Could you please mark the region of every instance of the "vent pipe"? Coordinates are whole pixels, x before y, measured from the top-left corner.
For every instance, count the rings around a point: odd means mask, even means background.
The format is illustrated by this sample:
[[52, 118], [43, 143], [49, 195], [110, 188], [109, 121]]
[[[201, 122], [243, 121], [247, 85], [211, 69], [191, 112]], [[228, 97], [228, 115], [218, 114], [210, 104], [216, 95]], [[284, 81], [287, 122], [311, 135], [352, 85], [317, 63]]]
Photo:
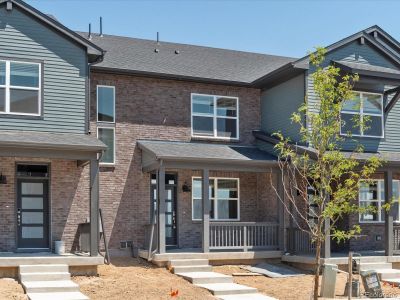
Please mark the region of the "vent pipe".
[[88, 38], [89, 40], [92, 39], [91, 24], [92, 23], [89, 23], [89, 27]]
[[100, 18], [100, 37], [103, 37], [103, 21], [101, 15]]

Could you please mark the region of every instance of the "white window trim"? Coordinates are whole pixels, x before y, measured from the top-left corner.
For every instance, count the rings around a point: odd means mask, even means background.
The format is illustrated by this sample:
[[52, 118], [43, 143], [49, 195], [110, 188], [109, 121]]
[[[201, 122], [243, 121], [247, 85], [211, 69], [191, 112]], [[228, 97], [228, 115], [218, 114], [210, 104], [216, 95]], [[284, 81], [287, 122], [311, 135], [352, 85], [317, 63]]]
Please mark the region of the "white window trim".
[[[191, 93], [191, 137], [198, 138], [212, 139], [227, 140], [239, 140], [239, 99], [238, 97], [218, 95]], [[213, 115], [209, 114], [193, 113], [193, 96], [206, 96], [213, 97], [214, 105], [214, 110]], [[198, 135], [194, 134], [193, 127], [193, 116], [208, 117], [213, 117], [213, 135]], [[217, 116], [217, 98], [219, 97], [227, 98], [232, 99], [236, 100], [237, 117], [221, 116]], [[236, 131], [237, 135], [235, 138], [231, 137], [224, 137], [218, 136], [217, 129], [217, 118], [234, 119], [236, 120]]]
[[113, 162], [99, 162], [99, 165], [106, 166], [114, 166], [116, 161], [116, 140], [115, 127], [103, 126], [98, 126], [97, 129], [97, 137], [100, 141], [99, 136], [99, 129], [108, 129], [113, 130], [113, 147], [114, 145], [113, 150], [114, 148], [113, 155]]
[[[116, 124], [116, 101], [115, 86], [101, 85], [97, 85], [96, 88], [96, 118], [97, 122], [102, 123]], [[114, 113], [113, 120], [112, 122], [104, 121], [100, 121], [98, 118], [99, 114], [98, 110], [99, 106], [99, 88], [102, 88], [100, 87], [107, 88], [112, 88], [113, 90], [113, 109]]]
[[[240, 210], [241, 212], [240, 205], [240, 179], [238, 178], [226, 177], [209, 177], [209, 180], [214, 180], [214, 184], [215, 196], [217, 195], [218, 181], [219, 180], [224, 180], [224, 179], [237, 181], [238, 197], [239, 198], [233, 198], [225, 199], [225, 198], [222, 200], [236, 200], [237, 202], [238, 207], [237, 216], [239, 216], [235, 219], [210, 219], [211, 222], [231, 222], [229, 221], [235, 222], [240, 221]], [[194, 210], [193, 203], [195, 199], [199, 199], [200, 198], [195, 198], [193, 197], [193, 193], [194, 181], [203, 178], [198, 176], [193, 176], [192, 179], [192, 193], [191, 197], [192, 215], [192, 221], [202, 221], [202, 219], [195, 219], [194, 216]], [[214, 216], [218, 216], [218, 208], [217, 204], [218, 198], [211, 198], [211, 195], [210, 197], [210, 203], [212, 199], [213, 201], [214, 199]]]
[[[366, 92], [356, 91], [352, 91], [355, 93], [359, 93], [360, 95], [360, 111], [358, 112], [352, 112], [342, 111], [341, 109], [341, 114], [354, 115], [359, 115], [362, 119], [364, 115], [367, 116], [372, 116], [381, 117], [381, 123], [382, 135], [380, 136], [368, 135], [364, 135], [363, 132], [362, 128], [360, 128], [360, 134], [351, 134], [351, 136], [357, 137], [378, 138], [384, 138], [385, 136], [384, 115], [383, 99], [383, 95], [379, 93]], [[381, 105], [382, 109], [380, 114], [370, 113], [364, 113], [363, 110], [363, 96], [364, 94], [368, 95], [379, 95], [381, 98]], [[342, 131], [342, 125], [340, 128], [340, 135], [344, 136], [348, 136], [348, 134], [343, 132]]]
[[[359, 213], [359, 223], [362, 224], [377, 224], [386, 222], [382, 219], [382, 204], [385, 203], [385, 199], [379, 199], [381, 195], [381, 186], [380, 182], [381, 182], [385, 183], [383, 179], [377, 179], [375, 180], [371, 180], [377, 183], [377, 191], [378, 199], [374, 200], [361, 200], [360, 197], [360, 193], [359, 191], [358, 200], [358, 205], [360, 205], [362, 201], [363, 202], [377, 202], [378, 204], [378, 211], [375, 213], [378, 213], [379, 219], [380, 220], [374, 221], [362, 221], [361, 218], [361, 213]], [[393, 180], [393, 182], [397, 182], [399, 185], [399, 190], [400, 188], [400, 180]], [[399, 201], [398, 209], [399, 209], [398, 215], [400, 218], [400, 203]], [[400, 224], [400, 220], [395, 220], [393, 221]], [[364, 182], [367, 180], [360, 180], [360, 182]]]
[[[5, 79], [5, 85], [0, 85], [0, 88], [5, 88], [5, 112], [0, 111], [0, 115], [11, 115], [34, 116], [41, 116], [42, 88], [42, 63], [24, 61], [4, 60], [0, 60], [0, 62], [6, 62]], [[38, 91], [38, 113], [36, 114], [30, 113], [10, 112], [10, 90], [12, 89], [29, 90], [34, 91]], [[35, 87], [10, 86], [10, 82], [11, 70], [10, 65], [12, 62], [15, 63], [25, 64], [38, 65], [39, 69], [38, 79], [39, 83], [37, 88]]]

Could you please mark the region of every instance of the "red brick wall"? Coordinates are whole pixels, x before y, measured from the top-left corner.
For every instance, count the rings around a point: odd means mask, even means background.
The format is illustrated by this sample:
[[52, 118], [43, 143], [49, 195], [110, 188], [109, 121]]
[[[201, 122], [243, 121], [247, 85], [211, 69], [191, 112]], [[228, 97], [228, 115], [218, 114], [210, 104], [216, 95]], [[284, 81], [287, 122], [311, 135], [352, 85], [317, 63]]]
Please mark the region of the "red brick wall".
[[[96, 135], [96, 85], [111, 85], [116, 87], [116, 163], [114, 167], [101, 167], [100, 186], [100, 204], [103, 210], [106, 228], [106, 233], [110, 241], [110, 249], [118, 249], [120, 240], [132, 240], [136, 246], [142, 246], [144, 242], [144, 226], [149, 223], [150, 195], [149, 175], [141, 172], [141, 154], [136, 145], [137, 139], [147, 139], [185, 141], [190, 141], [191, 125], [190, 114], [190, 93], [197, 93], [226, 95], [239, 97], [240, 125], [240, 144], [251, 144], [254, 140], [251, 130], [260, 129], [260, 91], [255, 89], [239, 87], [147, 78], [123, 75], [93, 73], [91, 77], [91, 129]], [[249, 179], [249, 187], [243, 187], [244, 191], [251, 191], [255, 195], [248, 202], [249, 209], [256, 209], [251, 201], [255, 199], [257, 176], [252, 174]], [[244, 213], [243, 218], [249, 220], [251, 216]], [[191, 217], [191, 213], [183, 211], [187, 214]], [[255, 217], [258, 211], [253, 211]]]

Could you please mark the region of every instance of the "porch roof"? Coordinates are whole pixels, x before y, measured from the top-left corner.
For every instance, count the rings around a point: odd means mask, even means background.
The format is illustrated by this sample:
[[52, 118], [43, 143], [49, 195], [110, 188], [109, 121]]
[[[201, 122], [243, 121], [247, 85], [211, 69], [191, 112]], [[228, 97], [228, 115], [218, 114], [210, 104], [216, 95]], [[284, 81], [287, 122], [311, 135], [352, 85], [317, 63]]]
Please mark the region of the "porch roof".
[[99, 140], [96, 137], [84, 134], [68, 133], [57, 133], [28, 131], [0, 131], [0, 156], [20, 156], [43, 157], [57, 157], [69, 159], [84, 159], [95, 156], [100, 152], [107, 149], [107, 146]]
[[276, 156], [261, 150], [254, 146], [228, 145], [204, 143], [168, 141], [142, 140], [138, 141], [139, 148], [143, 151], [142, 162], [142, 166], [145, 171], [149, 171], [162, 162], [166, 167], [187, 168], [195, 169], [200, 168], [205, 168], [217, 170], [223, 170], [230, 169], [240, 171], [267, 171], [266, 167], [270, 166], [274, 166], [278, 163]]

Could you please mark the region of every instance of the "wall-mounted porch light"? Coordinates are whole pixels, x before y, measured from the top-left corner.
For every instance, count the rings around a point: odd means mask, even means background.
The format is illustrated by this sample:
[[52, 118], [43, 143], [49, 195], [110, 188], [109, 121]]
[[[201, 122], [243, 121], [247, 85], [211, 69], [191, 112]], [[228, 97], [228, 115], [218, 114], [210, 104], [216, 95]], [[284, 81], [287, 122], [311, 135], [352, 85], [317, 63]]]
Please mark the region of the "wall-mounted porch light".
[[7, 179], [5, 175], [2, 175], [2, 173], [0, 173], [0, 184], [7, 184]]
[[185, 181], [183, 185], [182, 186], [182, 191], [185, 192], [191, 192], [191, 186]]

